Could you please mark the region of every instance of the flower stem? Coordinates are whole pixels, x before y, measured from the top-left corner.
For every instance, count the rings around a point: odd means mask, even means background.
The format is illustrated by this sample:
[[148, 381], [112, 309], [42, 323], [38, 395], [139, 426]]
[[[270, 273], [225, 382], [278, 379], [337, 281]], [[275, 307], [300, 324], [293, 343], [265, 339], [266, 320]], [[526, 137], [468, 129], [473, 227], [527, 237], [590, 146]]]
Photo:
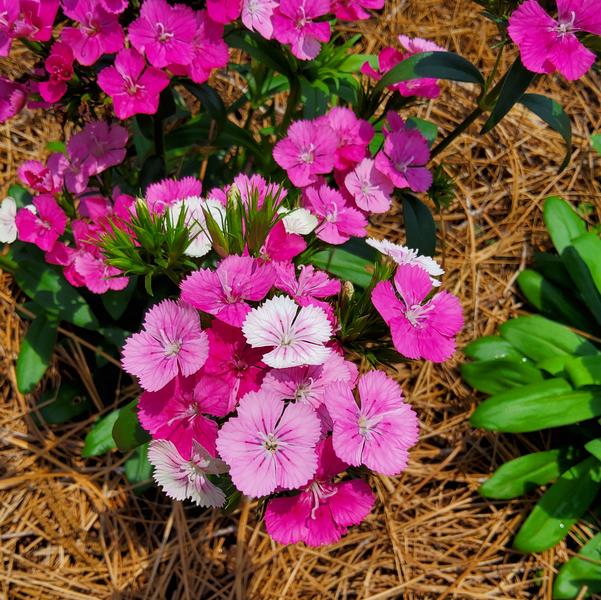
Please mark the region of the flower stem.
[[435, 157], [447, 147], [460, 135], [465, 132], [472, 123], [484, 112], [482, 108], [476, 107], [467, 117], [438, 144], [432, 149], [431, 158]]

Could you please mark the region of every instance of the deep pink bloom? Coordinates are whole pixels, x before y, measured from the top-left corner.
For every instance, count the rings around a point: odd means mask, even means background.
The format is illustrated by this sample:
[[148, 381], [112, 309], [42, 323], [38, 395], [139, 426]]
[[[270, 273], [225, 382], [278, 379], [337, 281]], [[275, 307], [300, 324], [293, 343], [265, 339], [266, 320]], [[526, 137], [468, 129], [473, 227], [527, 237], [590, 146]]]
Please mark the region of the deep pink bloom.
[[20, 209], [17, 213], [16, 218], [19, 239], [37, 245], [41, 250], [49, 251], [60, 236], [64, 231], [68, 220], [66, 215], [52, 196], [47, 194], [37, 196], [32, 200], [35, 212], [29, 207]]
[[144, 53], [152, 65], [159, 68], [165, 67], [171, 64], [189, 64], [193, 58], [192, 42], [195, 32], [195, 21], [193, 9], [180, 4], [171, 7], [165, 0], [144, 0], [140, 12], [140, 16], [128, 27], [128, 37], [132, 44], [140, 53]]
[[359, 406], [353, 394], [351, 386], [341, 382], [335, 382], [326, 389], [324, 396], [326, 405], [333, 422], [333, 447], [338, 457], [353, 466], [365, 465], [376, 472], [391, 476], [398, 475], [407, 465], [408, 449], [416, 443], [418, 438], [418, 421], [415, 413], [409, 405], [404, 402], [402, 392], [398, 383], [381, 371], [371, 371], [359, 377], [358, 390], [360, 401]]
[[368, 484], [360, 479], [334, 483], [333, 478], [348, 466], [337, 458], [333, 450], [331, 438], [327, 438], [317, 445], [318, 467], [314, 478], [302, 488], [301, 493], [290, 497], [280, 497], [269, 500], [266, 508], [265, 519], [266, 530], [275, 541], [284, 544], [303, 542], [310, 546], [320, 546], [334, 543], [346, 534], [349, 526], [359, 524], [369, 514], [375, 501], [375, 497]]
[[383, 213], [390, 209], [392, 198], [392, 194], [394, 186], [388, 177], [380, 172], [376, 167], [373, 159], [365, 158], [355, 168], [355, 169], [346, 175], [344, 182], [346, 188], [353, 198], [357, 206], [363, 210], [372, 213]]
[[313, 187], [307, 188], [304, 196], [307, 207], [316, 215], [321, 218], [321, 223], [316, 230], [316, 236], [325, 242], [336, 245], [344, 243], [353, 236], [366, 237], [367, 220], [359, 210], [348, 206], [341, 193], [325, 185], [318, 188]]
[[146, 202], [150, 211], [157, 214], [164, 212], [165, 208], [176, 203], [177, 201], [200, 196], [202, 192], [202, 185], [200, 181], [193, 177], [189, 176], [181, 179], [164, 179], [150, 185], [146, 188], [145, 195]]
[[114, 66], [103, 69], [98, 76], [98, 85], [106, 93], [112, 97], [115, 113], [119, 119], [126, 119], [136, 114], [153, 114], [157, 112], [160, 93], [169, 83], [169, 77], [162, 71], [153, 67], [146, 67], [143, 57], [133, 49], [123, 49], [117, 55]]
[[207, 0], [206, 5], [209, 17], [214, 21], [218, 23], [225, 24], [235, 21], [241, 15], [241, 0]]
[[164, 300], [150, 309], [146, 314], [141, 332], [134, 334], [128, 338], [123, 349], [122, 363], [124, 370], [137, 377], [142, 387], [148, 391], [158, 391], [179, 374], [186, 376], [196, 373], [204, 364], [208, 355], [209, 347], [207, 334], [201, 330], [199, 316], [196, 310], [187, 305], [169, 300]]
[[246, 256], [237, 256], [233, 255], [224, 258], [216, 269], [200, 269], [192, 273], [181, 283], [182, 299], [200, 310], [213, 315], [223, 322], [236, 327], [241, 327], [251, 308], [247, 301], [259, 301], [265, 298], [275, 281], [275, 273], [270, 264], [262, 264], [258, 259]]
[[[432, 289], [431, 277], [421, 266], [408, 264], [398, 266], [394, 279], [394, 288], [390, 281], [381, 282], [377, 284], [372, 292], [372, 303], [390, 328], [394, 345], [398, 352], [407, 357], [415, 359], [422, 358], [436, 362], [442, 362], [450, 358], [455, 349], [455, 336], [463, 326], [463, 318], [461, 306], [457, 297], [445, 291], [437, 293], [429, 301], [423, 302]], [[395, 292], [395, 287], [400, 297]]]
[[19, 167], [18, 172], [20, 180], [26, 185], [35, 191], [43, 194], [48, 193], [53, 194], [60, 190], [62, 183], [62, 178], [47, 166], [36, 160], [31, 160], [23, 162]]
[[285, 44], [290, 44], [292, 53], [301, 60], [312, 60], [319, 54], [321, 46], [320, 42], [328, 42], [330, 38], [330, 26], [328, 22], [314, 20], [330, 13], [330, 0], [281, 0], [272, 17], [273, 33], [276, 40]]
[[304, 251], [307, 247], [307, 243], [301, 235], [286, 232], [285, 222], [281, 220], [270, 230], [265, 243], [261, 250], [261, 257], [266, 260], [283, 261], [289, 261]]
[[276, 0], [242, 0], [242, 6], [241, 19], [243, 24], [249, 29], [257, 32], [266, 39], [271, 39], [273, 32], [273, 26], [271, 18], [278, 3]]
[[12, 31], [13, 25], [17, 18], [19, 13], [19, 0], [0, 0], [0, 56], [9, 56], [13, 38]]
[[317, 270], [311, 265], [304, 265], [299, 267], [297, 279], [297, 271], [293, 263], [289, 262], [273, 262], [276, 275], [275, 287], [287, 293], [302, 306], [313, 303], [317, 299], [321, 299], [340, 294], [341, 282], [337, 279], [330, 278], [325, 272]]
[[53, 25], [59, 6], [59, 0], [17, 0], [8, 0], [9, 4], [12, 1], [19, 5], [20, 9], [19, 14], [12, 27], [12, 36], [18, 38], [27, 38], [34, 41], [48, 41], [52, 36], [52, 31]]
[[73, 75], [73, 53], [69, 45], [62, 42], [55, 42], [52, 47], [50, 54], [45, 62], [45, 68], [50, 77], [49, 81], [40, 82], [38, 88], [39, 93], [46, 102], [55, 103], [67, 92], [67, 82], [70, 81]]
[[292, 124], [288, 130], [287, 136], [278, 142], [273, 149], [273, 157], [278, 164], [286, 170], [291, 182], [296, 186], [303, 187], [316, 183], [319, 174], [329, 173], [334, 167], [334, 157], [337, 146], [336, 136], [329, 127], [319, 126], [314, 121], [301, 120]]
[[97, 252], [88, 252], [84, 251], [78, 253], [74, 260], [73, 266], [86, 287], [92, 292], [98, 294], [103, 294], [110, 290], [120, 291], [126, 288], [129, 282], [129, 278], [123, 275], [121, 271], [115, 267], [108, 265], [105, 261], [102, 255]]
[[426, 192], [432, 184], [432, 173], [425, 167], [430, 157], [428, 142], [418, 130], [407, 130], [392, 133], [387, 136], [382, 150], [375, 157], [375, 168], [389, 178], [397, 188], [409, 188], [416, 192]]
[[550, 73], [556, 70], [569, 80], [580, 79], [591, 67], [596, 59], [595, 53], [585, 47], [575, 35], [579, 32], [586, 32], [601, 36], [601, 14], [598, 0], [557, 0], [558, 18], [554, 19], [546, 12], [536, 0], [526, 0], [510, 15], [508, 31], [510, 37], [519, 47], [521, 59], [526, 68], [537, 73]]
[[354, 21], [368, 19], [371, 15], [364, 9], [379, 10], [384, 7], [385, 0], [333, 0], [333, 13], [337, 19], [349, 21]]
[[249, 393], [241, 400], [237, 410], [237, 415], [225, 423], [219, 432], [217, 443], [219, 454], [230, 467], [230, 474], [236, 487], [246, 495], [257, 497], [268, 495], [277, 489], [294, 489], [307, 483], [317, 469], [317, 459], [315, 448], [320, 435], [320, 422], [313, 409], [306, 404], [291, 404], [287, 405], [272, 394], [260, 391]]
[[[373, 79], [378, 80], [395, 66], [403, 60], [403, 54], [395, 48], [391, 47], [386, 47], [381, 50], [378, 56], [378, 64], [376, 69], [367, 61], [362, 65], [361, 70], [362, 73]], [[389, 89], [397, 89], [398, 84], [392, 84]]]
[[27, 100], [27, 91], [25, 86], [0, 76], [0, 123], [1, 123], [17, 115], [23, 108]]
[[123, 12], [127, 8], [128, 4], [128, 0], [100, 0], [102, 7], [107, 11], [114, 14], [119, 14]]
[[110, 54], [118, 52], [123, 48], [125, 39], [123, 31], [119, 23], [117, 15], [106, 11], [97, 0], [63, 0], [63, 12], [77, 23], [78, 27], [65, 27], [61, 33], [61, 40], [71, 47], [76, 60], [81, 64], [87, 66], [94, 64], [103, 54]]

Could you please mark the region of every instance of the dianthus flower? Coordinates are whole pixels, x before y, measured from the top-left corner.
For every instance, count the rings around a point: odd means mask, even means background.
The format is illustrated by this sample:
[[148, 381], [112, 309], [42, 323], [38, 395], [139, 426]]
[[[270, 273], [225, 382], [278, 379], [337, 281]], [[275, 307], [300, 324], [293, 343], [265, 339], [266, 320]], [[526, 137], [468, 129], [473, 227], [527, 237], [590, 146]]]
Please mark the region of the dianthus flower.
[[66, 215], [51, 195], [43, 194], [33, 198], [33, 205], [19, 210], [16, 216], [16, 223], [19, 239], [37, 245], [41, 250], [49, 251], [64, 231], [68, 220]]

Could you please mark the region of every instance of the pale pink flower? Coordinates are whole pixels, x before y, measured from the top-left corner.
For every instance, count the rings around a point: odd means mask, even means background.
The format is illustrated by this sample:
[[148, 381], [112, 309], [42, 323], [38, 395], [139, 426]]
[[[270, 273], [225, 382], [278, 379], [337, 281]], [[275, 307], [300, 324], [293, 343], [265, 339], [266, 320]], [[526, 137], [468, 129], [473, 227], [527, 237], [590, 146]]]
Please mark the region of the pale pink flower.
[[198, 443], [194, 443], [192, 455], [189, 459], [182, 457], [173, 443], [168, 440], [154, 440], [150, 442], [148, 453], [148, 459], [154, 468], [154, 479], [164, 492], [171, 498], [182, 501], [188, 499], [197, 505], [203, 507], [221, 507], [225, 501], [224, 492], [208, 479], [208, 475], [217, 475], [227, 472], [227, 467], [220, 459], [211, 457], [207, 451]]
[[290, 297], [278, 296], [264, 302], [261, 306], [252, 310], [245, 319], [242, 329], [249, 345], [255, 348], [273, 348], [263, 356], [263, 360], [268, 366], [278, 369], [303, 365], [316, 365], [324, 363], [332, 351], [324, 345], [331, 337], [332, 329], [324, 310], [315, 306], [299, 307]]
[[579, 79], [590, 69], [596, 59], [595, 53], [583, 45], [575, 33], [587, 32], [598, 36], [601, 35], [601, 14], [598, 0], [557, 0], [558, 15], [557, 19], [552, 18], [536, 0], [526, 0], [509, 17], [508, 33], [512, 40], [518, 45], [522, 62], [528, 70], [538, 73], [550, 73], [556, 70], [569, 80]]
[[17, 238], [17, 234], [16, 217], [17, 209], [15, 200], [9, 196], [4, 198], [0, 204], [0, 243], [13, 243]]
[[430, 276], [432, 286], [436, 287], [440, 286], [440, 281], [435, 278], [444, 274], [444, 271], [436, 261], [431, 257], [419, 254], [418, 251], [386, 240], [377, 240], [373, 238], [367, 238], [366, 243], [386, 256], [388, 256], [399, 265], [417, 265], [426, 271]]
[[233, 22], [240, 16], [241, 10], [241, 0], [207, 0], [206, 5], [209, 16], [212, 20], [218, 23], [225, 24]]
[[275, 274], [271, 265], [261, 263], [258, 259], [246, 256], [237, 256], [233, 255], [224, 258], [216, 269], [200, 269], [192, 273], [181, 283], [182, 299], [201, 311], [211, 314], [228, 324], [236, 327], [240, 327], [251, 310], [251, 306], [247, 301], [259, 301], [265, 298], [275, 281]]
[[122, 364], [125, 371], [137, 377], [144, 390], [157, 392], [179, 374], [186, 376], [196, 373], [204, 364], [208, 355], [209, 347], [207, 334], [201, 330], [199, 315], [196, 310], [187, 305], [169, 300], [164, 300], [150, 309], [146, 314], [141, 332], [133, 334], [126, 340], [123, 350]]
[[175, 203], [180, 200], [184, 200], [191, 197], [199, 197], [202, 191], [202, 185], [200, 181], [193, 177], [189, 176], [179, 179], [164, 179], [150, 185], [146, 188], [145, 195], [146, 202], [150, 211], [157, 214], [163, 213], [166, 207]]
[[373, 159], [365, 158], [349, 173], [345, 176], [344, 183], [346, 188], [353, 198], [358, 207], [368, 212], [377, 214], [387, 212], [391, 205], [394, 186], [388, 177], [380, 172], [376, 167]]
[[364, 215], [358, 210], [349, 206], [339, 191], [333, 189], [324, 184], [318, 188], [314, 187], [305, 188], [304, 195], [306, 204], [313, 213], [322, 219], [316, 231], [316, 236], [325, 242], [336, 245], [345, 243], [352, 237], [366, 237], [367, 220]]
[[19, 209], [16, 215], [16, 223], [19, 239], [36, 245], [44, 251], [49, 251], [64, 231], [68, 220], [66, 215], [51, 195], [43, 194], [32, 199], [34, 211], [28, 207]]
[[273, 156], [276, 162], [287, 171], [289, 179], [295, 186], [304, 187], [317, 182], [319, 174], [329, 173], [334, 167], [334, 156], [337, 145], [336, 137], [329, 127], [319, 126], [314, 121], [300, 120], [292, 124], [287, 132], [287, 136], [278, 142], [273, 149]]
[[379, 10], [384, 7], [385, 0], [333, 0], [333, 12], [336, 18], [342, 20], [351, 21], [364, 20], [370, 18], [370, 14], [364, 9]]
[[120, 291], [126, 288], [129, 282], [129, 278], [123, 275], [121, 271], [115, 267], [107, 264], [102, 256], [96, 252], [79, 252], [74, 260], [74, 268], [80, 276], [85, 286], [94, 293], [99, 294], [103, 294], [110, 290]]
[[379, 282], [372, 292], [372, 303], [390, 328], [394, 345], [398, 352], [407, 357], [415, 359], [422, 358], [436, 362], [442, 362], [450, 358], [455, 349], [455, 336], [463, 326], [463, 318], [461, 306], [457, 297], [445, 291], [437, 293], [430, 300], [424, 301], [432, 289], [431, 277], [421, 266], [408, 264], [398, 266], [394, 279], [394, 285], [389, 281]]
[[317, 445], [318, 467], [314, 478], [302, 488], [300, 493], [293, 496], [274, 498], [268, 501], [265, 516], [266, 530], [275, 541], [284, 544], [303, 542], [310, 546], [320, 546], [337, 542], [347, 531], [349, 526], [361, 523], [371, 510], [375, 501], [375, 497], [368, 484], [358, 479], [341, 482], [333, 482], [334, 477], [346, 469], [347, 465], [338, 459], [332, 448], [331, 438], [327, 438]]
[[341, 288], [341, 284], [339, 280], [330, 278], [325, 272], [317, 270], [311, 265], [303, 265], [299, 267], [297, 276], [297, 270], [292, 262], [273, 262], [276, 275], [275, 287], [285, 292], [289, 295], [302, 306], [313, 303], [316, 299], [320, 299], [338, 295]]
[[316, 471], [317, 461], [315, 450], [320, 434], [320, 422], [312, 408], [304, 404], [286, 404], [272, 394], [260, 391], [249, 393], [241, 400], [237, 410], [237, 416], [230, 419], [224, 424], [219, 432], [217, 443], [219, 454], [228, 465], [233, 483], [244, 494], [255, 497], [265, 496], [279, 489], [294, 489], [307, 483]]
[[24, 108], [28, 95], [25, 86], [0, 76], [0, 124], [16, 115]]
[[275, 9], [278, 5], [277, 0], [242, 0], [242, 9], [241, 18], [242, 22], [249, 30], [257, 32], [266, 39], [271, 39], [273, 32], [273, 25], [271, 19]]
[[330, 0], [281, 0], [272, 17], [274, 38], [281, 43], [290, 45], [292, 53], [301, 60], [312, 60], [319, 54], [321, 47], [320, 42], [328, 42], [330, 38], [330, 24], [326, 21], [315, 21], [320, 17], [330, 13]]
[[330, 415], [333, 421], [333, 446], [337, 456], [349, 464], [355, 466], [364, 465], [381, 474], [392, 476], [398, 475], [406, 467], [408, 458], [408, 449], [416, 443], [418, 438], [418, 422], [415, 413], [409, 405], [404, 402], [400, 385], [380, 371], [371, 371], [359, 377], [358, 388], [360, 405], [355, 399], [350, 385], [340, 382], [332, 383], [326, 390], [324, 397]]

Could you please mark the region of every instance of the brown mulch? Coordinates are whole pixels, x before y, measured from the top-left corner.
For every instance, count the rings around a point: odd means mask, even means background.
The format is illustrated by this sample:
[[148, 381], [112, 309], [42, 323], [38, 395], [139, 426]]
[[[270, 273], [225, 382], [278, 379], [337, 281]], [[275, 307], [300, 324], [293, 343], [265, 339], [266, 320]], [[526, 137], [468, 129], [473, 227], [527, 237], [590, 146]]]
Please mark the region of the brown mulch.
[[[371, 482], [380, 500], [370, 517], [336, 545], [320, 549], [281, 546], [270, 540], [257, 520], [254, 504], [245, 504], [230, 517], [169, 501], [158, 494], [134, 495], [123, 478], [123, 457], [117, 453], [87, 461], [79, 458], [84, 434], [94, 418], [59, 426], [36, 424], [33, 398], [21, 396], [15, 388], [14, 364], [24, 327], [15, 310], [14, 287], [6, 274], [0, 276], [0, 596], [7, 599], [201, 599], [418, 598], [549, 598], [556, 567], [577, 549], [576, 538], [589, 539], [594, 532], [583, 526], [571, 532], [567, 542], [539, 555], [523, 556], [509, 549], [511, 539], [535, 497], [509, 502], [490, 502], [477, 495], [477, 487], [496, 466], [527, 448], [544, 448], [545, 436], [501, 436], [473, 430], [466, 421], [479, 399], [461, 381], [457, 367], [462, 355], [443, 367], [424, 362], [399, 367], [398, 374], [409, 401], [419, 414], [422, 435], [405, 473], [399, 478], [374, 477]], [[590, 202], [601, 220], [601, 162], [590, 149], [589, 134], [601, 130], [601, 80], [591, 74], [575, 85], [549, 77], [540, 88], [563, 104], [573, 123], [575, 151], [569, 166], [561, 175], [556, 172], [563, 155], [562, 140], [523, 108], [517, 108], [490, 134], [482, 139], [475, 125], [443, 154], [446, 166], [457, 179], [457, 197], [439, 219], [441, 235], [439, 247], [446, 270], [445, 287], [461, 296], [467, 320], [460, 344], [489, 333], [523, 307], [513, 285], [518, 271], [546, 240], [541, 217], [542, 200], [557, 193], [575, 202]], [[393, 0], [379, 21], [361, 25], [372, 52], [402, 33], [429, 38], [471, 59], [486, 71], [494, 59], [488, 43], [495, 29], [479, 15], [480, 7], [466, 0]], [[45, 154], [46, 141], [62, 137], [62, 126], [35, 113], [25, 113], [11, 123], [0, 125], [0, 184], [14, 180], [18, 162]], [[440, 99], [420, 106], [417, 113], [448, 129], [473, 107], [474, 91], [470, 86], [446, 86]], [[77, 370], [95, 402], [116, 403], [121, 399], [100, 398], [82, 358], [82, 344], [73, 337], [59, 354], [48, 377], [56, 382], [66, 370]], [[401, 216], [394, 211], [374, 224], [376, 234], [403, 239]], [[504, 57], [505, 69], [513, 56]]]

